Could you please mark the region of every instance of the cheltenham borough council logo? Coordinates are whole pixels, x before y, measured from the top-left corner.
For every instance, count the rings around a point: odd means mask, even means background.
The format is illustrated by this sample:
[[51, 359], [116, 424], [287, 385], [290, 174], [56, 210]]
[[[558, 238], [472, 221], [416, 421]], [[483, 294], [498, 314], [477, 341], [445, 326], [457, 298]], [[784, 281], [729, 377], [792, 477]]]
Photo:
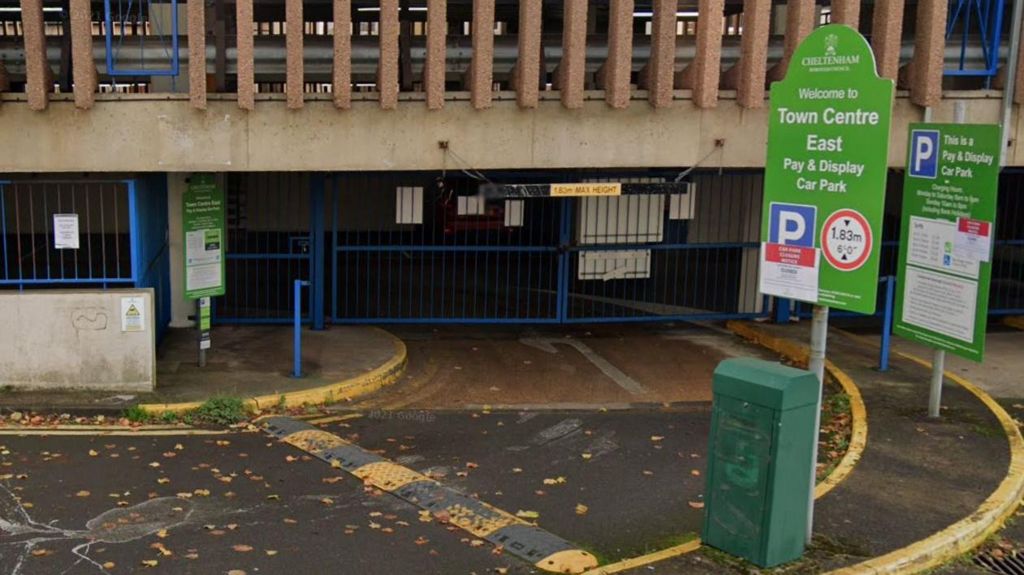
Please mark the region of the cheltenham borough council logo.
[[838, 45], [838, 36], [835, 34], [830, 34], [825, 37], [825, 56], [836, 56], [836, 49]]

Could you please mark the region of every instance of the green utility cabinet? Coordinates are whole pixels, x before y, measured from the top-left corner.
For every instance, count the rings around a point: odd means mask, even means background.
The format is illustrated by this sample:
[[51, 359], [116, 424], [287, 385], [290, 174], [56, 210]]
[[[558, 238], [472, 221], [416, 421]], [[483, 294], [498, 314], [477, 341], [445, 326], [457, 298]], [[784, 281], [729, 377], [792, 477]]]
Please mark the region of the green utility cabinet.
[[765, 568], [798, 559], [804, 552], [811, 484], [812, 461], [819, 383], [813, 373], [762, 360], [740, 358], [723, 361], [715, 369], [713, 381], [713, 408], [705, 491], [706, 511], [703, 533], [704, 543]]

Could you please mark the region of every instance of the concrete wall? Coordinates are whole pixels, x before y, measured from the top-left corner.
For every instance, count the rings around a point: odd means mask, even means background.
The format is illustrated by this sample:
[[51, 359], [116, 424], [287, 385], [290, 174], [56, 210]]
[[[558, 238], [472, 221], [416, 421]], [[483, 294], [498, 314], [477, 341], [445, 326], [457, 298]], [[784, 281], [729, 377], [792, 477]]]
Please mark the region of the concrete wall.
[[[0, 377], [0, 385], [31, 389], [99, 389], [120, 392], [140, 392], [154, 390], [156, 373], [153, 289], [128, 289], [103, 291], [81, 290], [54, 290], [15, 292], [0, 292]], [[122, 298], [126, 296], [142, 297], [142, 331], [122, 331]]]
[[[88, 113], [75, 109], [73, 101], [55, 96], [46, 114], [34, 112], [22, 103], [0, 104], [0, 123], [5, 133], [32, 135], [0, 139], [0, 172], [223, 171], [432, 170], [455, 169], [460, 165], [438, 148], [438, 141], [447, 140], [456, 154], [477, 169], [507, 169], [597, 167], [689, 167], [703, 159], [706, 167], [760, 167], [764, 166], [768, 108], [746, 109], [737, 104], [734, 93], [726, 93], [715, 109], [695, 108], [688, 91], [676, 91], [673, 107], [655, 110], [645, 101], [633, 101], [624, 111], [608, 107], [601, 92], [588, 92], [582, 109], [567, 110], [547, 92], [536, 109], [519, 109], [512, 93], [499, 93], [490, 110], [478, 111], [465, 99], [450, 99], [442, 110], [428, 110], [423, 101], [401, 101], [395, 110], [382, 110], [375, 100], [354, 100], [351, 110], [337, 110], [330, 99], [308, 100], [302, 110], [289, 110], [282, 100], [259, 100], [254, 113], [239, 110], [235, 101], [210, 99], [206, 110], [194, 110], [169, 96], [102, 96]], [[948, 92], [933, 114], [935, 121], [952, 121], [954, 100], [968, 101], [968, 122], [999, 122], [1000, 92]], [[923, 109], [911, 103], [904, 93], [895, 101], [890, 165], [904, 164], [907, 124], [922, 120]], [[1024, 153], [1015, 145], [1009, 153], [1009, 165], [1024, 165]], [[1024, 135], [1018, 116], [1012, 124], [1016, 142]], [[726, 141], [722, 151], [709, 154], [718, 138]]]

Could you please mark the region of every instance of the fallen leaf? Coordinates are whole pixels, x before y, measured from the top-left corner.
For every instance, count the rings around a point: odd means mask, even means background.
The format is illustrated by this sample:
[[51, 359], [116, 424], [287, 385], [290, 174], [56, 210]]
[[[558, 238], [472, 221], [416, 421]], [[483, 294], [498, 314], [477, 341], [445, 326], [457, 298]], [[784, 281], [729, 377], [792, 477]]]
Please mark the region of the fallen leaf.
[[247, 575], [247, 573], [243, 570], [238, 569], [234, 569], [228, 571], [227, 575]]
[[700, 470], [694, 469], [690, 472], [692, 476], [700, 476], [701, 474]]
[[142, 560], [141, 563], [143, 566], [150, 567], [155, 567], [159, 564], [157, 560]]
[[94, 450], [90, 449], [88, 452], [88, 455], [92, 457], [94, 457], [98, 456], [98, 452]]
[[655, 435], [650, 437], [651, 442], [659, 442], [663, 440], [665, 436], [659, 436]]
[[539, 513], [535, 511], [525, 510], [518, 510], [516, 514], [517, 517], [525, 519], [535, 519], [539, 518]]
[[469, 543], [471, 547], [479, 547], [484, 545], [484, 541], [479, 539], [474, 539]]
[[333, 505], [334, 503], [333, 499], [329, 498], [330, 497], [325, 497], [320, 500], [322, 504], [329, 505]]
[[159, 530], [156, 534], [157, 537], [162, 538], [166, 538], [168, 535], [168, 531], [165, 529], [161, 529], [163, 530]]
[[249, 552], [253, 550], [252, 546], [244, 544], [237, 544], [233, 546], [232, 545], [232, 549], [237, 552]]
[[413, 542], [417, 545], [423, 545], [429, 542], [429, 539], [426, 538], [421, 535]]
[[419, 521], [422, 522], [428, 523], [433, 521], [433, 517], [430, 512], [426, 510], [419, 511]]
[[592, 454], [590, 453], [582, 453], [581, 456], [584, 460], [588, 460], [592, 458]]
[[517, 467], [512, 469], [512, 473], [517, 473], [515, 474], [522, 473], [523, 469]]
[[338, 482], [342, 480], [344, 478], [341, 476], [335, 476], [331, 477], [326, 477], [322, 478], [322, 482], [328, 484], [333, 484]]
[[546, 485], [551, 485], [562, 484], [566, 483], [566, 477], [560, 476], [556, 478], [545, 478], [542, 482]]
[[86, 490], [81, 490], [76, 493], [77, 498], [78, 497], [88, 497], [90, 496], [90, 492]]
[[179, 451], [184, 449], [184, 447], [182, 444], [178, 443], [176, 445], [175, 443], [174, 449]]
[[103, 562], [102, 567], [105, 569], [113, 569], [116, 565], [113, 561], [109, 561], [104, 563]]
[[642, 473], [643, 475], [650, 476], [654, 475], [654, 473], [652, 471], [648, 470], [643, 470]]
[[157, 483], [160, 484], [165, 484], [170, 483], [170, 479], [166, 477], [162, 477], [157, 479]]
[[31, 555], [36, 557], [40, 557], [45, 556], [52, 554], [52, 550], [41, 548], [36, 548], [31, 551]]
[[691, 508], [696, 509], [703, 509], [705, 505], [704, 502], [700, 501], [689, 501], [688, 504]]
[[577, 504], [575, 510], [576, 514], [579, 515], [585, 515], [588, 511], [589, 510], [588, 506], [587, 506], [583, 504]]
[[274, 556], [278, 554], [278, 552], [277, 550], [268, 549], [264, 551], [267, 556]]

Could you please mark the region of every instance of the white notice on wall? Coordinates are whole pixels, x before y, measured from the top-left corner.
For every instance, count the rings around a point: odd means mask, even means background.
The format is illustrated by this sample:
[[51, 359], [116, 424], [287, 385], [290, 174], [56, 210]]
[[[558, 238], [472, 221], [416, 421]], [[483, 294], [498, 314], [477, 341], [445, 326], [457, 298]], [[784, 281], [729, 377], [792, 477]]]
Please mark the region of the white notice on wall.
[[140, 296], [123, 296], [121, 299], [121, 332], [141, 332], [145, 330], [145, 299]]
[[54, 245], [56, 249], [79, 249], [80, 245], [79, 235], [79, 219], [78, 214], [53, 214]]
[[904, 290], [903, 322], [920, 327], [970, 343], [973, 342], [978, 286], [977, 282], [910, 266], [907, 266]]

